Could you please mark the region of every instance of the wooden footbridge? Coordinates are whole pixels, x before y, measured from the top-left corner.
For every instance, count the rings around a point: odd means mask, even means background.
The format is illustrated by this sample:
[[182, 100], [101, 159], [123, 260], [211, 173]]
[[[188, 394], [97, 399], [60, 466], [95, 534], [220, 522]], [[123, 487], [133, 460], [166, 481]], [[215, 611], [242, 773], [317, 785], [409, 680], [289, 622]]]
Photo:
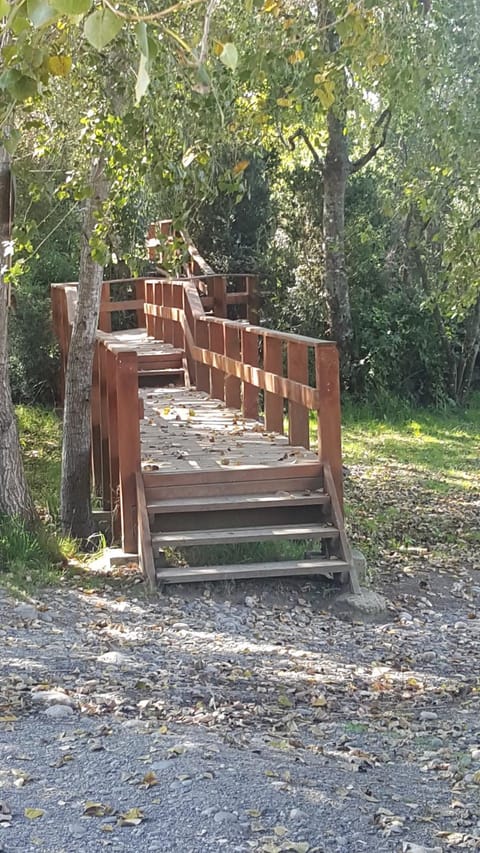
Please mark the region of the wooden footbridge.
[[[338, 358], [336, 344], [258, 326], [257, 280], [251, 275], [216, 275], [187, 240], [188, 258], [179, 278], [151, 277], [104, 282], [92, 380], [92, 465], [94, 490], [112, 517], [112, 530], [125, 551], [138, 553], [141, 567], [149, 584], [271, 576], [328, 575], [358, 591], [358, 583], [344, 527]], [[169, 559], [170, 554], [200, 552], [203, 545], [230, 545], [285, 540], [305, 544], [300, 558], [256, 563], [222, 561], [222, 565], [190, 565], [187, 558]], [[63, 386], [76, 301], [76, 284], [53, 284], [52, 289], [53, 324], [60, 348]], [[310, 450], [310, 425], [316, 429], [317, 453]], [[157, 227], [166, 235], [171, 224], [162, 222]], [[150, 230], [150, 245], [154, 244], [155, 229]]]

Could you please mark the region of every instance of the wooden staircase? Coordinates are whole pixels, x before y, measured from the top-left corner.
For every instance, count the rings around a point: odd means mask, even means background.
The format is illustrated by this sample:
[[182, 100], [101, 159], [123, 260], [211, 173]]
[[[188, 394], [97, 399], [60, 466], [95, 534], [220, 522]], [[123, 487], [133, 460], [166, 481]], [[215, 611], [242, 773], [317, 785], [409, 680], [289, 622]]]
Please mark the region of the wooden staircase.
[[188, 374], [188, 369], [185, 363], [185, 353], [183, 349], [172, 347], [168, 352], [158, 352], [158, 342], [153, 341], [151, 352], [138, 354], [138, 367], [139, 387], [145, 387], [153, 384], [157, 387], [166, 386], [171, 384], [189, 387]]
[[[315, 461], [305, 463], [264, 467], [248, 466], [233, 470], [178, 474], [145, 473], [141, 476], [145, 502], [146, 521], [152, 552], [149, 561], [150, 581], [158, 585], [213, 580], [239, 579], [301, 575], [325, 575], [345, 583], [351, 575], [351, 556], [343, 527], [343, 520], [337, 516], [335, 501], [326, 489], [323, 464]], [[287, 541], [303, 542], [304, 554], [296, 559], [280, 559], [273, 562], [226, 562], [218, 565], [187, 564], [168, 565], [168, 549], [179, 550], [220, 545], [227, 551], [237, 544]], [[358, 585], [356, 577], [352, 584], [355, 589]]]

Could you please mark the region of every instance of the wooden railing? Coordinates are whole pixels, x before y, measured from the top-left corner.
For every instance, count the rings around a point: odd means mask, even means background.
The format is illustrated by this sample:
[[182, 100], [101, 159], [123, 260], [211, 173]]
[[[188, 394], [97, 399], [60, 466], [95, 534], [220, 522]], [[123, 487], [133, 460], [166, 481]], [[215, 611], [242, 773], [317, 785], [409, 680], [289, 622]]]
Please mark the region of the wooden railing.
[[[146, 328], [148, 334], [184, 350], [191, 383], [232, 408], [239, 408], [246, 419], [262, 419], [266, 430], [282, 434], [286, 431], [291, 445], [310, 447], [310, 416], [313, 411], [318, 439], [318, 454], [337, 497], [337, 516], [343, 515], [343, 485], [341, 451], [339, 374], [337, 349], [334, 343], [263, 328], [256, 324], [258, 305], [258, 283], [254, 276], [220, 276], [213, 273], [193, 246], [189, 246], [189, 276], [181, 279], [149, 278], [104, 281], [92, 377], [92, 465], [95, 489], [103, 501], [104, 509], [111, 510], [115, 537], [121, 537], [125, 551], [137, 550], [137, 524], [145, 525], [145, 511], [138, 490], [138, 474], [141, 468], [139, 419], [144, 415], [138, 389], [138, 357], [133, 348], [110, 337], [114, 312], [134, 312], [131, 325]], [[75, 315], [77, 284], [52, 284], [52, 319], [60, 351], [60, 396], [62, 400], [70, 339]], [[229, 307], [244, 305], [246, 320], [234, 320], [227, 317]], [[129, 292], [130, 299], [113, 299], [118, 289]]]
[[[256, 419], [263, 413], [266, 431], [284, 433], [284, 412], [287, 411], [287, 432], [290, 444], [308, 448], [310, 444], [310, 411], [316, 414], [319, 457], [323, 463], [329, 465], [341, 507], [343, 498], [340, 423], [340, 399], [338, 354], [336, 344], [293, 334], [284, 333], [205, 314], [196, 277], [188, 280], [145, 280], [145, 311], [147, 333], [185, 349], [191, 382], [199, 389], [235, 408], [241, 408], [244, 417]], [[263, 392], [262, 406], [259, 393]]]

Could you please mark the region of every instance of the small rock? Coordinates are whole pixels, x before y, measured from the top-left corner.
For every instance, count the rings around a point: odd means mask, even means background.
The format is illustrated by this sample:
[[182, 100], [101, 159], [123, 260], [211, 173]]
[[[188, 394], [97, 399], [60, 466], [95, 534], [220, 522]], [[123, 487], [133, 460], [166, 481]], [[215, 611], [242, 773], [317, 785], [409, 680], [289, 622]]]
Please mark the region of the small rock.
[[244, 600], [245, 606], [249, 608], [254, 608], [257, 603], [257, 598], [253, 596], [249, 596], [247, 595]]
[[55, 704], [50, 706], [45, 709], [44, 714], [52, 718], [58, 719], [67, 717], [73, 715], [73, 709], [68, 705], [59, 704]]
[[14, 612], [14, 616], [19, 619], [26, 621], [33, 621], [39, 619], [39, 614], [36, 607], [25, 603], [21, 603], [15, 607]]
[[39, 705], [44, 705], [48, 706], [59, 705], [72, 706], [74, 701], [64, 692], [57, 690], [34, 690], [31, 697], [34, 704]]
[[101, 655], [96, 658], [97, 662], [102, 663], [114, 665], [118, 665], [127, 664], [131, 662], [128, 657], [124, 654], [120, 652], [116, 651], [111, 651], [105, 653]]
[[434, 712], [428, 711], [422, 711], [419, 716], [419, 719], [424, 722], [433, 721], [438, 719], [438, 714]]
[[306, 816], [305, 812], [298, 808], [292, 808], [290, 811], [289, 816], [290, 820], [291, 820], [295, 821], [304, 819]]
[[372, 590], [361, 588], [360, 594], [346, 593], [341, 594], [334, 602], [334, 606], [353, 611], [360, 615], [368, 617], [375, 617], [384, 614], [387, 609], [387, 601], [384, 596]]
[[403, 842], [402, 847], [402, 853], [442, 853], [442, 848], [437, 846], [435, 847], [427, 847], [410, 842]]
[[214, 814], [213, 819], [216, 823], [232, 823], [237, 821], [238, 817], [234, 813], [225, 811], [220, 811]]
[[437, 653], [433, 651], [427, 651], [418, 655], [418, 659], [423, 662], [433, 662], [437, 657]]

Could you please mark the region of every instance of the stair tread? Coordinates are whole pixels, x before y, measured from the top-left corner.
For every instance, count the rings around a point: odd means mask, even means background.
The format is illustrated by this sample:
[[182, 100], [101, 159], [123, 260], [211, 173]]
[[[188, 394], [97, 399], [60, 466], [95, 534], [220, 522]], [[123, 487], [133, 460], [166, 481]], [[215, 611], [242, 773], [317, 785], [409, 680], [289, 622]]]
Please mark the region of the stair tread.
[[184, 369], [181, 365], [177, 367], [172, 367], [166, 368], [158, 367], [154, 367], [150, 369], [143, 367], [138, 370], [139, 375], [152, 374], [175, 374], [184, 373]]
[[308, 495], [293, 492], [288, 494], [264, 494], [204, 497], [161, 500], [148, 502], [148, 514], [177, 512], [182, 513], [192, 511], [205, 511], [242, 509], [290, 506], [304, 506], [325, 504], [329, 502], [329, 496], [322, 492], [313, 492]]
[[152, 534], [152, 543], [153, 547], [168, 546], [185, 546], [206, 544], [210, 545], [281, 539], [309, 539], [326, 538], [338, 536], [339, 531], [336, 527], [317, 524], [281, 525], [277, 524], [270, 526], [256, 526], [232, 529], [228, 528], [222, 528], [207, 530], [184, 530], [176, 532], [156, 533]]
[[227, 565], [189, 567], [172, 567], [157, 569], [156, 575], [158, 583], [174, 583], [242, 578], [258, 578], [270, 576], [327, 574], [349, 571], [350, 567], [345, 561], [334, 559], [321, 559], [319, 560], [295, 560], [266, 563], [237, 564]]

